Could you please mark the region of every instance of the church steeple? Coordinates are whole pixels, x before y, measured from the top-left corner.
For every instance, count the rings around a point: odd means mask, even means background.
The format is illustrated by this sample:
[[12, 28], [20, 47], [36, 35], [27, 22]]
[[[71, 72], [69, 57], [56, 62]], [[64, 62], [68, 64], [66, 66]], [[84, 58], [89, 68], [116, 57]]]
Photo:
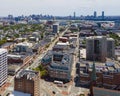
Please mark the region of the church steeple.
[[95, 62], [93, 62], [92, 70], [91, 77], [91, 81], [96, 81], [97, 77], [96, 78], [96, 73]]
[[90, 83], [90, 96], [94, 96], [93, 91], [93, 86], [97, 85], [96, 84], [97, 77], [96, 74], [95, 62], [93, 62], [92, 70]]

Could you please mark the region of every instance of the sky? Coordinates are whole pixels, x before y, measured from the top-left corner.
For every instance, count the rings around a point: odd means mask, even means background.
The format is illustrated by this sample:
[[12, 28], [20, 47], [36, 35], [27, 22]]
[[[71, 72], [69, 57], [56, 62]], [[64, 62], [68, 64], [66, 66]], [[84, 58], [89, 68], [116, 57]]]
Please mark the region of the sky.
[[97, 15], [101, 15], [101, 12], [104, 11], [105, 11], [105, 15], [109, 16], [111, 15], [115, 15], [120, 16], [120, 0], [0, 0], [0, 16], [6, 16], [10, 14], [14, 15], [15, 16], [22, 15], [39, 14], [47, 14], [55, 16], [69, 16], [69, 15], [73, 16], [73, 12], [76, 12], [76, 16], [85, 15], [93, 15], [93, 12], [96, 11], [97, 11]]

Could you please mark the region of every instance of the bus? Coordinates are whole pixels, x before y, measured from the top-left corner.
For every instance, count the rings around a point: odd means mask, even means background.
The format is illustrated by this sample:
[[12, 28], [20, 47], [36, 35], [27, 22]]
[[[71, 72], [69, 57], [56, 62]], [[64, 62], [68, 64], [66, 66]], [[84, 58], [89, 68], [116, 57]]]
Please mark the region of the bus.
[[55, 79], [54, 84], [57, 84], [58, 87], [62, 87], [63, 86], [63, 82], [61, 81], [56, 81]]

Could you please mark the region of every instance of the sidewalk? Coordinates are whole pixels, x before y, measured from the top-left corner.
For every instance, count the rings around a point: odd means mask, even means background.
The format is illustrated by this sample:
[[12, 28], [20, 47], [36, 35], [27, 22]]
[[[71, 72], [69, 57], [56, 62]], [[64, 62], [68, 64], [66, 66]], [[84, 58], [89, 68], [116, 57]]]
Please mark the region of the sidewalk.
[[8, 87], [12, 84], [9, 83], [7, 82], [1, 87], [0, 88], [0, 95], [3, 95]]

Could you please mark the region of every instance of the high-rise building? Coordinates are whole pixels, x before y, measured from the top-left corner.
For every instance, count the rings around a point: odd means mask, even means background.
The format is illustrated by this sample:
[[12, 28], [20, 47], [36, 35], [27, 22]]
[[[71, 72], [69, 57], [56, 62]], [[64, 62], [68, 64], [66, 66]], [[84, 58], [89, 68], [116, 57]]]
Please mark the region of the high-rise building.
[[34, 71], [28, 70], [22, 70], [15, 76], [14, 83], [15, 81], [14, 86], [14, 90], [17, 91], [25, 93], [28, 93], [32, 95], [30, 96], [40, 96], [40, 80], [39, 73]]
[[54, 34], [59, 33], [59, 24], [53, 24], [53, 33], [56, 33]]
[[13, 15], [8, 15], [9, 20], [10, 19], [13, 19]]
[[74, 16], [74, 20], [76, 17], [76, 12], [74, 12], [74, 15], [73, 13]]
[[93, 60], [105, 62], [106, 61], [106, 57], [113, 58], [114, 58], [114, 53], [115, 55], [114, 49], [115, 51], [114, 46], [114, 40], [111, 38], [107, 38], [103, 36], [98, 36], [94, 37], [88, 37], [86, 41], [86, 59], [89, 60]]
[[102, 11], [102, 19], [104, 19], [104, 11]]
[[0, 49], [0, 86], [1, 86], [6, 82], [7, 78], [8, 67], [7, 66], [7, 50], [5, 49]]
[[107, 57], [110, 58], [114, 58], [115, 56], [115, 43], [114, 39], [110, 38], [107, 38]]
[[95, 10], [94, 12], [94, 18], [98, 17], [97, 16], [97, 12]]

